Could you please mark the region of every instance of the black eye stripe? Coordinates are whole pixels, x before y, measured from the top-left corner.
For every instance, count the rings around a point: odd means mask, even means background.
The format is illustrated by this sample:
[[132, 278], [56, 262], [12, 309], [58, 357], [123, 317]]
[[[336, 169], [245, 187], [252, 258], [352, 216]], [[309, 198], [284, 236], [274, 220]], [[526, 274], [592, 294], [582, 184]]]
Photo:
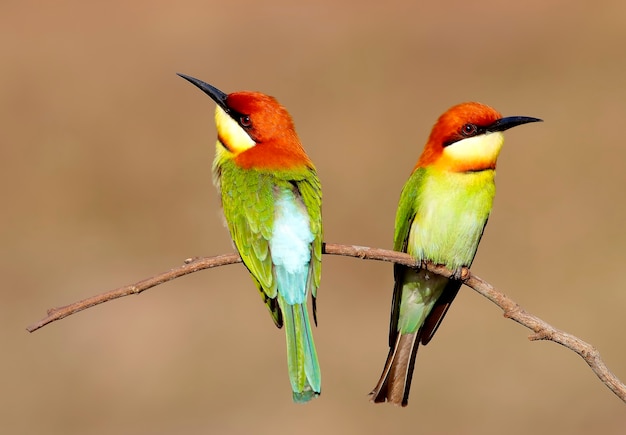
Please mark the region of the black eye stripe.
[[231, 117], [243, 128], [245, 129], [249, 129], [252, 125], [252, 121], [249, 115], [237, 112], [231, 109], [227, 112], [230, 117]]
[[444, 142], [443, 146], [446, 147], [454, 143], [464, 139], [480, 135], [486, 133], [488, 127], [483, 127], [476, 124], [470, 123], [466, 123], [453, 135], [446, 141]]

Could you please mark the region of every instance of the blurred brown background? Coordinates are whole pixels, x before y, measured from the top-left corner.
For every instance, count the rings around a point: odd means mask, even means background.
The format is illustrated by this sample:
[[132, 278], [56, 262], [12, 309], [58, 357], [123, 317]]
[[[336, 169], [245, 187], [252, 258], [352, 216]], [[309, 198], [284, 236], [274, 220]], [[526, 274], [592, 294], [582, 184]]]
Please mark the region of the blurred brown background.
[[624, 433], [626, 409], [574, 353], [550, 342], [528, 342], [529, 331], [502, 316], [496, 306], [464, 287], [434, 342], [418, 354], [410, 404], [406, 409], [369, 404], [367, 394], [377, 381], [385, 359], [392, 276], [392, 265], [325, 256], [316, 339], [323, 372], [323, 395], [305, 407], [292, 404], [286, 368], [284, 333], [275, 329], [243, 266], [230, 266], [195, 274], [128, 298], [90, 309], [29, 335], [24, 328], [44, 315], [45, 310], [165, 271], [189, 257], [232, 252], [210, 175], [215, 139], [212, 101], [174, 73], [185, 72], [227, 91], [257, 90], [276, 96], [291, 112], [308, 153], [316, 163], [323, 185], [326, 241], [390, 248], [398, 195], [438, 115], [454, 103], [477, 99], [509, 115], [537, 116], [546, 121], [510, 131], [499, 164], [497, 201], [473, 269], [537, 316], [596, 345], [615, 374], [626, 380], [624, 250], [626, 75], [626, 2], [577, 3], [561, 1], [493, 2], [368, 2], [303, 1], [233, 2], [3, 2], [0, 6], [0, 105], [2, 292], [0, 307], [0, 432], [9, 434], [394, 433], [472, 434], [511, 433]]

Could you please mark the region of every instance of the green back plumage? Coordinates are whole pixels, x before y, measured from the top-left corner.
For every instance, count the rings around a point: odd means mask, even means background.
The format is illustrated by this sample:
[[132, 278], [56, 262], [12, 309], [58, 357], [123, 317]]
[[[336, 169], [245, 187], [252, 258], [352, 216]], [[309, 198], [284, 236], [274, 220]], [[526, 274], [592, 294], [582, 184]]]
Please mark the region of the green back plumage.
[[213, 171], [214, 182], [220, 194], [225, 218], [233, 241], [276, 325], [285, 328], [289, 374], [294, 401], [307, 402], [321, 393], [321, 374], [309, 319], [307, 304], [308, 292], [312, 294], [314, 318], [316, 314], [315, 300], [320, 282], [322, 245], [321, 187], [313, 165], [303, 149], [296, 133], [293, 121], [287, 110], [273, 97], [257, 92], [244, 91], [227, 94], [207, 83], [185, 75], [180, 75], [212, 98], [217, 105], [215, 119], [218, 134]]
[[215, 183], [221, 193], [223, 211], [232, 237], [244, 263], [251, 273], [262, 297], [270, 312], [277, 327], [282, 327], [282, 317], [277, 300], [277, 284], [276, 275], [269, 250], [269, 241], [271, 237], [274, 220], [275, 194], [282, 189], [290, 189], [301, 199], [309, 214], [311, 231], [315, 236], [311, 249], [311, 257], [308, 287], [313, 299], [313, 311], [315, 316], [315, 300], [321, 277], [322, 237], [321, 204], [321, 185], [314, 169], [305, 167], [290, 170], [272, 171], [240, 168], [233, 160], [220, 160], [216, 159], [214, 165]]
[[316, 323], [316, 298], [321, 276], [322, 240], [321, 199], [321, 186], [313, 167], [304, 166], [290, 170], [265, 170], [240, 168], [233, 160], [217, 157], [214, 166], [214, 178], [221, 193], [223, 210], [232, 238], [245, 265], [250, 272], [264, 302], [270, 311], [274, 323], [279, 327], [285, 326], [289, 375], [295, 402], [306, 402], [318, 396], [321, 389], [320, 369], [307, 311], [306, 298], [296, 303], [287, 301], [299, 293], [297, 282], [300, 278], [291, 272], [286, 271], [284, 265], [275, 265], [270, 251], [273, 241], [285, 235], [273, 235], [274, 224], [284, 225], [277, 222], [286, 211], [276, 204], [287, 199], [293, 208], [305, 207], [310, 231], [310, 256], [306, 280], [306, 291], [311, 293], [313, 314]]

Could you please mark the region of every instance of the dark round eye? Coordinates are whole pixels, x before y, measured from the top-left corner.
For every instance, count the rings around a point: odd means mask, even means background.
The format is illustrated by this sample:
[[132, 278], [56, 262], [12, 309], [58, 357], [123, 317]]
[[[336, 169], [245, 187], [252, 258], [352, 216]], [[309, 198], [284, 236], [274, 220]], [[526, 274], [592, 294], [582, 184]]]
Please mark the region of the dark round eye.
[[469, 123], [462, 126], [461, 130], [461, 134], [464, 136], [469, 137], [475, 135], [477, 131], [477, 126], [474, 124]]
[[246, 115], [242, 115], [240, 118], [240, 122], [241, 126], [246, 127], [250, 127], [252, 124], [252, 120], [251, 122], [250, 116]]

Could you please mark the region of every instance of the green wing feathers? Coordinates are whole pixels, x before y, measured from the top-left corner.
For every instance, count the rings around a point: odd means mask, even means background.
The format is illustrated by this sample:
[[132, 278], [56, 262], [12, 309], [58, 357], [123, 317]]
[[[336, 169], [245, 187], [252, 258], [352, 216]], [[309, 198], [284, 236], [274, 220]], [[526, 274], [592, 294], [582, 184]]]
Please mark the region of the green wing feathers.
[[232, 238], [245, 265], [250, 272], [264, 302], [270, 311], [273, 321], [278, 327], [282, 327], [282, 317], [276, 299], [277, 291], [275, 274], [269, 250], [269, 240], [271, 236], [274, 216], [273, 189], [269, 177], [255, 171], [243, 171], [228, 167], [235, 164], [228, 162], [221, 169], [220, 184], [223, 210]]
[[223, 211], [233, 239], [246, 266], [255, 277], [266, 296], [274, 300], [277, 294], [276, 279], [269, 249], [269, 241], [271, 237], [274, 220], [274, 203], [276, 190], [285, 187], [294, 189], [301, 198], [309, 214], [311, 230], [315, 237], [311, 247], [311, 272], [309, 276], [311, 295], [315, 298], [320, 284], [322, 251], [321, 186], [314, 169], [304, 168], [298, 171], [270, 172], [238, 169], [233, 162], [224, 162], [220, 168], [220, 183]]
[[417, 168], [410, 177], [403, 187], [396, 215], [394, 239], [394, 250], [403, 252], [407, 252], [407, 246], [411, 227], [417, 211], [417, 206], [424, 179], [425, 172], [423, 168]]
[[[405, 184], [402, 190], [398, 208], [396, 214], [394, 240], [394, 251], [407, 252], [410, 229], [415, 217], [417, 209], [417, 202], [419, 194], [424, 177], [424, 170], [421, 168], [417, 168]], [[405, 266], [395, 264], [394, 267], [394, 288], [392, 302], [390, 323], [389, 342], [390, 348], [396, 344], [402, 292], [405, 272], [409, 269]]]

